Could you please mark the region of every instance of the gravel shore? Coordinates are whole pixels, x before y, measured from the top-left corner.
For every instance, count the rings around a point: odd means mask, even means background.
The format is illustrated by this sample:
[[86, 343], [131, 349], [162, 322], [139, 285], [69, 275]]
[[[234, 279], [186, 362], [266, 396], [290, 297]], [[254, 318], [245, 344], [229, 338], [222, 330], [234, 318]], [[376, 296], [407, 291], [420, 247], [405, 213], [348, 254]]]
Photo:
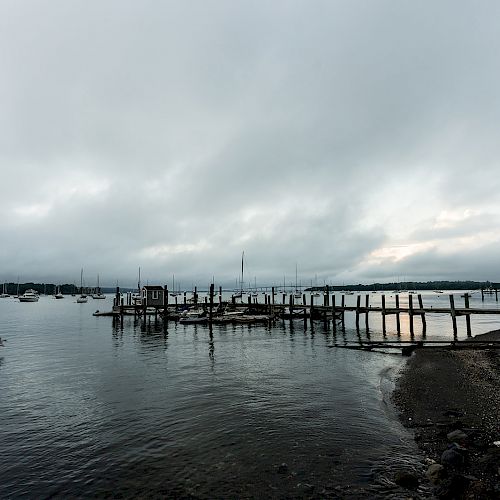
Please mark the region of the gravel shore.
[[[420, 484], [428, 482], [432, 488], [433, 495], [438, 498], [477, 499], [500, 498], [500, 349], [432, 349], [422, 348], [416, 350], [401, 374], [393, 394], [393, 400], [400, 413], [403, 424], [414, 431], [415, 440], [424, 453], [428, 467], [425, 477], [416, 478]], [[473, 337], [475, 341], [484, 343], [493, 340], [500, 340], [500, 330]]]

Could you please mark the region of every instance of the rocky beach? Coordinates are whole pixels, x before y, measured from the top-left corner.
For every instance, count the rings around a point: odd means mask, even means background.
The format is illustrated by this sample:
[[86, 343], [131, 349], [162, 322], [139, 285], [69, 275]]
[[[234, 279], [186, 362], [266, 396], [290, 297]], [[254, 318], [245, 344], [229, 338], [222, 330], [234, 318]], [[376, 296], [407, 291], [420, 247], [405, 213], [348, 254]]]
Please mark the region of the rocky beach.
[[424, 455], [425, 466], [422, 474], [402, 473], [394, 480], [409, 490], [416, 490], [418, 486], [427, 486], [431, 496], [446, 499], [479, 499], [500, 498], [500, 351], [487, 342], [500, 341], [500, 330], [473, 337], [479, 348], [427, 348], [417, 349], [401, 373], [392, 396], [403, 424], [414, 432], [414, 438]]

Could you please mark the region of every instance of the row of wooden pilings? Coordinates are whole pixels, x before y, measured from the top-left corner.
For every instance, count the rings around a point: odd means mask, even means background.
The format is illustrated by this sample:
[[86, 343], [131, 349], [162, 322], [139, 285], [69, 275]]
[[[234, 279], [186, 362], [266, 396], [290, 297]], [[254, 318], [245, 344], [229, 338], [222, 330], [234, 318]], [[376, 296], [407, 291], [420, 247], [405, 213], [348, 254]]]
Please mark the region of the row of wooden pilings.
[[[399, 294], [395, 294], [395, 307], [387, 306], [385, 295], [381, 294], [381, 306], [372, 307], [369, 302], [370, 294], [365, 295], [364, 305], [361, 305], [361, 295], [356, 296], [356, 306], [346, 306], [344, 293], [340, 299], [340, 303], [336, 304], [336, 294], [330, 294], [327, 286], [323, 295], [323, 305], [315, 305], [313, 295], [310, 296], [310, 301], [307, 305], [307, 295], [303, 293], [297, 303], [293, 293], [288, 298], [286, 293], [282, 294], [281, 304], [277, 304], [275, 300], [276, 293], [273, 286], [270, 294], [264, 294], [264, 303], [258, 303], [258, 297], [248, 296], [247, 302], [237, 302], [233, 295], [230, 302], [235, 306], [253, 306], [261, 312], [263, 311], [273, 316], [281, 312], [282, 317], [286, 316], [286, 307], [289, 307], [289, 318], [298, 317], [294, 313], [294, 308], [303, 308], [300, 315], [305, 319], [313, 320], [314, 314], [327, 320], [327, 315], [332, 315], [334, 329], [337, 325], [338, 320], [345, 329], [345, 311], [355, 312], [355, 323], [358, 330], [361, 315], [365, 313], [365, 323], [368, 330], [368, 319], [369, 313], [378, 312], [382, 313], [382, 331], [386, 334], [386, 316], [395, 314], [396, 318], [396, 328], [399, 335], [401, 331], [400, 314], [404, 313], [409, 315], [409, 322], [410, 334], [414, 335], [414, 316], [420, 316], [422, 324], [422, 335], [426, 334], [426, 313], [443, 313], [451, 315], [454, 337], [458, 332], [456, 316], [466, 315], [466, 324], [467, 336], [472, 336], [470, 314], [486, 311], [470, 309], [469, 300], [470, 294], [463, 294], [465, 308], [456, 308], [453, 294], [449, 295], [450, 308], [424, 308], [421, 293], [416, 296], [419, 305], [414, 304], [412, 293], [408, 295], [408, 307], [401, 307]], [[191, 301], [189, 302], [184, 292], [183, 304], [203, 305], [207, 311], [211, 322], [215, 306], [221, 308], [225, 303], [222, 299], [222, 288], [219, 286], [218, 305], [215, 300], [216, 296], [213, 283], [211, 284], [208, 296], [200, 303], [196, 287]], [[120, 307], [120, 315], [123, 316], [125, 310], [133, 310], [135, 315], [143, 315], [146, 319], [148, 304], [134, 305], [131, 292], [127, 294], [125, 300], [120, 294], [118, 287], [113, 305]], [[160, 310], [166, 311], [169, 304], [168, 293], [168, 288], [164, 287], [164, 298], [162, 306], [155, 306], [155, 320]], [[179, 306], [178, 296], [175, 295], [175, 306]], [[488, 311], [492, 313], [500, 313], [500, 311]]]

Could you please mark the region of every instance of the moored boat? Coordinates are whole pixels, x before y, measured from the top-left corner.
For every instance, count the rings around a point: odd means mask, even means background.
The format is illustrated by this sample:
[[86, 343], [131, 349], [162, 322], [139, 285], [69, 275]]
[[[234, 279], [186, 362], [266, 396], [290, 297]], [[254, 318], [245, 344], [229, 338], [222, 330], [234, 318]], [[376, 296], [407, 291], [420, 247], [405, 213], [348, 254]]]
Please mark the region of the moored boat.
[[38, 302], [39, 298], [38, 292], [37, 291], [32, 289], [29, 289], [24, 292], [24, 294], [18, 297], [20, 302]]

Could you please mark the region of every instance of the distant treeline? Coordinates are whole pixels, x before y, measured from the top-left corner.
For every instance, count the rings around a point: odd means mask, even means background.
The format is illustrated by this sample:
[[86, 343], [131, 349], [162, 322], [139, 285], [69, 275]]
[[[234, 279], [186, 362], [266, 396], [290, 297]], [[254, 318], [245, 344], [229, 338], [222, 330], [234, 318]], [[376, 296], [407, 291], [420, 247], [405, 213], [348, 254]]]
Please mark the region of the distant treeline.
[[[500, 284], [487, 281], [483, 282], [473, 281], [438, 281], [418, 282], [408, 281], [406, 282], [362, 284], [356, 284], [336, 286], [329, 285], [329, 289], [333, 291], [387, 291], [418, 290], [473, 290], [492, 287], [493, 288], [500, 288]], [[306, 291], [315, 291], [324, 290], [324, 286], [319, 287], [315, 286], [306, 289]]]
[[[64, 294], [70, 294], [79, 293], [80, 288], [72, 284], [66, 284], [58, 285], [50, 283], [35, 283], [30, 282], [26, 283], [6, 283], [6, 293], [13, 295], [17, 295], [17, 293], [22, 294], [29, 289], [35, 290], [40, 294], [54, 294], [57, 290]], [[117, 288], [110, 288], [100, 287], [102, 293], [109, 293], [114, 292]], [[0, 294], [3, 290], [3, 283], [0, 283]], [[92, 287], [84, 287], [84, 289], [92, 289]]]

